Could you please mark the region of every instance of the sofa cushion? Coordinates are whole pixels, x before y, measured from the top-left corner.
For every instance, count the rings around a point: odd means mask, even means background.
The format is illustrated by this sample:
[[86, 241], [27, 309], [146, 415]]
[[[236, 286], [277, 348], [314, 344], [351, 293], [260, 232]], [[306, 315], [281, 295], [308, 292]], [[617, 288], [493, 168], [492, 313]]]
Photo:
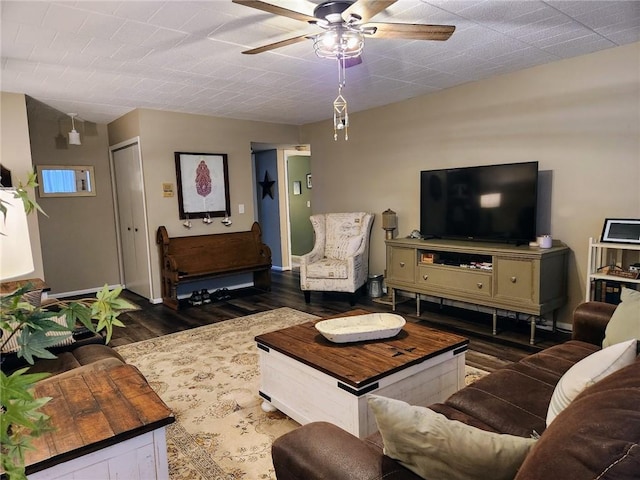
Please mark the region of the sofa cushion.
[[640, 292], [638, 291], [623, 287], [621, 291], [621, 302], [617, 307], [612, 316], [605, 330], [605, 337], [602, 343], [603, 348], [631, 339], [640, 339]]
[[550, 425], [526, 458], [515, 480], [564, 479], [637, 480], [640, 469], [640, 409], [640, 361], [636, 360], [633, 364], [619, 370], [584, 390]]
[[452, 420], [425, 407], [412, 406], [402, 401], [373, 395], [369, 395], [368, 402], [374, 414], [384, 442], [385, 454], [399, 461], [405, 466], [419, 475], [430, 480], [458, 479], [479, 480], [483, 479], [500, 480], [512, 479], [530, 449], [535, 443], [534, 439], [489, 432]]
[[111, 347], [101, 344], [88, 344], [76, 348], [70, 351], [59, 353], [56, 359], [43, 359], [36, 361], [34, 365], [30, 367], [28, 373], [34, 373], [47, 372], [53, 375], [57, 375], [64, 372], [107, 359], [115, 359], [116, 362], [122, 364], [126, 363], [122, 357]]
[[[56, 323], [66, 330], [51, 330], [46, 333], [47, 337], [58, 338], [61, 339], [50, 347], [58, 347], [72, 345], [75, 341], [67, 327], [66, 317], [64, 316], [51, 317], [49, 320]], [[19, 341], [20, 334], [18, 333], [9, 339], [3, 347], [2, 350], [2, 354], [5, 354], [18, 352], [19, 348], [18, 339]], [[2, 338], [7, 338], [12, 332], [6, 329], [2, 329]], [[17, 325], [17, 322], [12, 324]]]
[[619, 343], [593, 353], [570, 368], [561, 378], [555, 388], [550, 403], [546, 419], [547, 427], [563, 409], [567, 407], [576, 396], [587, 387], [595, 383], [623, 367], [632, 364], [636, 357], [636, 348], [637, 340], [633, 339], [626, 342]]
[[548, 378], [555, 377], [554, 384], [572, 367], [577, 363], [600, 349], [597, 345], [575, 340], [569, 340], [562, 344], [549, 347], [538, 353], [527, 356], [518, 362], [520, 364], [530, 366], [540, 373], [538, 375], [548, 374], [552, 376]]

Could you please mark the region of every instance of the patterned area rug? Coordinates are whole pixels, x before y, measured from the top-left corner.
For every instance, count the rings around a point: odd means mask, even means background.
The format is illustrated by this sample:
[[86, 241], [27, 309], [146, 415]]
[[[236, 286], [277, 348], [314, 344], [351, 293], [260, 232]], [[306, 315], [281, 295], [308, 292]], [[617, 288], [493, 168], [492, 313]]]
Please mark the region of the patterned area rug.
[[[259, 364], [254, 339], [256, 335], [312, 320], [315, 316], [289, 308], [281, 308], [255, 314], [115, 348], [128, 362], [138, 367], [158, 394], [175, 414], [176, 422], [168, 427], [167, 434], [169, 470], [171, 480], [275, 480], [270, 451], [273, 440], [299, 425], [279, 412], [265, 413], [260, 407], [262, 400], [257, 394], [259, 387]], [[486, 373], [467, 366], [467, 382], [472, 381]]]

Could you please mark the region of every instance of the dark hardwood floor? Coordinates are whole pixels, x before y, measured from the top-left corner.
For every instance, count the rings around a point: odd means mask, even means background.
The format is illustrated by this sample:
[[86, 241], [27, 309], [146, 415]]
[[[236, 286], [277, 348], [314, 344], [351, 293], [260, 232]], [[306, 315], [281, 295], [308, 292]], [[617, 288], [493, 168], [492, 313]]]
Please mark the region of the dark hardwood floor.
[[[391, 306], [373, 301], [365, 293], [359, 297], [355, 307], [350, 307], [347, 294], [312, 292], [310, 304], [306, 304], [299, 286], [299, 273], [295, 271], [280, 272], [272, 271], [272, 291], [264, 292], [251, 287], [232, 291], [230, 299], [199, 306], [186, 306], [177, 312], [161, 304], [155, 304], [126, 290], [122, 295], [139, 306], [141, 310], [125, 313], [121, 317], [127, 328], [116, 328], [110, 345], [119, 346], [238, 317], [282, 307], [288, 307], [323, 317], [339, 314], [355, 308], [361, 308], [374, 312], [391, 312]], [[529, 345], [529, 325], [525, 322], [517, 322], [512, 319], [502, 319], [499, 323], [499, 335], [491, 335], [491, 317], [485, 314], [447, 307], [441, 307], [421, 301], [424, 310], [420, 317], [415, 316], [415, 300], [409, 299], [396, 307], [396, 312], [409, 321], [462, 334], [470, 339], [470, 347], [467, 353], [467, 363], [481, 369], [492, 371], [536, 351], [566, 340], [568, 336], [562, 333], [541, 332], [537, 334], [538, 340], [535, 346]]]

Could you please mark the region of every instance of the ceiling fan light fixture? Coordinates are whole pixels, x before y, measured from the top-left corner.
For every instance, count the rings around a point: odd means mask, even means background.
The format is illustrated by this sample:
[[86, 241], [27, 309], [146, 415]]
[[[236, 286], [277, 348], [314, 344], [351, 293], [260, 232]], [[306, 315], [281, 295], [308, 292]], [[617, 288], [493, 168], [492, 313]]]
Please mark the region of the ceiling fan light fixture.
[[314, 49], [317, 56], [322, 58], [337, 59], [344, 59], [358, 57], [362, 52], [364, 45], [364, 37], [360, 32], [352, 30], [348, 30], [340, 28], [332, 28], [315, 36], [314, 41]]

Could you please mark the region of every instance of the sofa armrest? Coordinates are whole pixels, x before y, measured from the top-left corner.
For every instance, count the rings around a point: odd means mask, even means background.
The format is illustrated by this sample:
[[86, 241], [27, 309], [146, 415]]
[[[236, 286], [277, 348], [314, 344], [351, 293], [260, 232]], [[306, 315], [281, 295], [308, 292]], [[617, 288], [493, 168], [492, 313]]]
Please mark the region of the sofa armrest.
[[382, 454], [381, 450], [373, 446], [332, 424], [325, 422], [314, 422], [305, 425], [282, 436], [275, 440], [272, 447], [272, 456], [276, 474], [278, 480], [309, 480], [320, 479], [343, 480], [421, 480], [421, 478], [391, 459]]
[[616, 308], [616, 305], [595, 301], [588, 301], [577, 306], [574, 312], [573, 322], [572, 339], [587, 342], [601, 347], [605, 334], [605, 330], [608, 323]]

